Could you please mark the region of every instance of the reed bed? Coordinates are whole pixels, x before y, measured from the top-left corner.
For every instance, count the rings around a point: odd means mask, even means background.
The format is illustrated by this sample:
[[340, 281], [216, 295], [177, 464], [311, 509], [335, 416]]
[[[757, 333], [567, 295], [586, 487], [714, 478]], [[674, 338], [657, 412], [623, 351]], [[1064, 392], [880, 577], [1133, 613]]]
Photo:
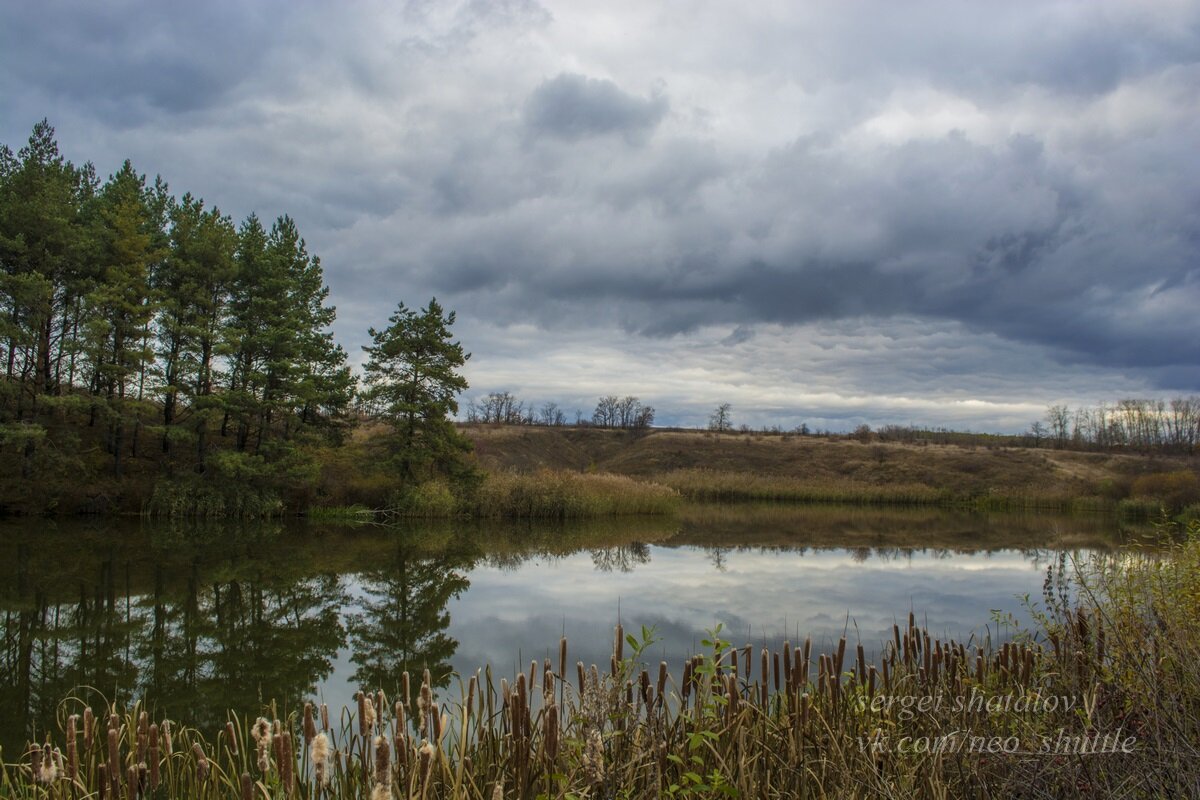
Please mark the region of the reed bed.
[[446, 696], [434, 688], [429, 674], [405, 676], [397, 696], [361, 691], [349, 707], [334, 710], [310, 703], [288, 715], [271, 706], [256, 720], [231, 716], [224, 729], [203, 732], [153, 719], [139, 707], [96, 715], [76, 701], [63, 703], [59, 731], [39, 737], [0, 775], [0, 795], [23, 798], [429, 798], [870, 797], [1200, 797], [1200, 532], [1199, 528], [1166, 559], [1130, 552], [1095, 563], [1075, 579], [1063, 565], [1048, 571], [1038, 628], [1000, 640], [943, 641], [912, 614], [896, 624], [875, 659], [845, 637], [822, 653], [809, 640], [776, 648], [735, 646], [716, 629], [675, 669], [643, 661], [653, 632], [628, 635], [618, 625], [609, 664], [572, 663], [565, 638], [551, 657], [500, 680], [488, 668], [466, 677]]
[[504, 472], [489, 474], [478, 491], [473, 510], [474, 515], [483, 518], [548, 518], [555, 519], [628, 515], [661, 515], [674, 513], [679, 506], [679, 492], [659, 483], [639, 481], [629, 477], [613, 474], [542, 470], [531, 474]]

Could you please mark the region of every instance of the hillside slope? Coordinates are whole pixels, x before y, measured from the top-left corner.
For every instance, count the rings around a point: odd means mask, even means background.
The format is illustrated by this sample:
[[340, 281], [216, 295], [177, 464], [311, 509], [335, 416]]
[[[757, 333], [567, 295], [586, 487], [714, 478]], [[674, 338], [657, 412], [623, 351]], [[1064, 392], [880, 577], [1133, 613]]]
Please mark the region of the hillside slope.
[[1031, 491], [1079, 495], [1123, 496], [1134, 479], [1141, 474], [1195, 467], [1195, 459], [1137, 456], [1021, 448], [972, 448], [953, 445], [864, 444], [854, 440], [738, 434], [713, 435], [702, 431], [652, 431], [644, 433], [591, 428], [465, 425], [462, 430], [472, 439], [480, 464], [488, 471], [553, 469], [606, 471], [648, 478], [677, 471], [699, 469], [794, 479], [814, 483], [840, 482], [863, 485], [916, 484], [963, 493], [1015, 493]]

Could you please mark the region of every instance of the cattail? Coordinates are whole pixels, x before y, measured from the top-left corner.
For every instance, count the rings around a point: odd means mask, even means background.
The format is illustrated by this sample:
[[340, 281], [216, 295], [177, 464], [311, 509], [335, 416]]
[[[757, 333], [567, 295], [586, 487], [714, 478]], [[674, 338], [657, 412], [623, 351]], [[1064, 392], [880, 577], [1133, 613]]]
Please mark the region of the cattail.
[[684, 664], [683, 669], [680, 692], [683, 702], [686, 703], [689, 698], [692, 680], [692, 660], [688, 659]]
[[543, 734], [546, 757], [549, 763], [554, 763], [558, 752], [559, 720], [558, 709], [552, 701], [546, 708], [543, 716], [544, 724]]
[[833, 678], [835, 683], [840, 682], [840, 677], [843, 670], [845, 650], [846, 650], [846, 639], [843, 635], [839, 641], [837, 653], [833, 666]]
[[282, 729], [278, 720], [275, 720], [272, 725], [272, 748], [276, 764], [281, 771], [284, 759]]
[[193, 753], [196, 759], [196, 773], [197, 781], [201, 783], [205, 782], [209, 773], [209, 761], [202, 748], [198, 742], [193, 745]]
[[369, 729], [368, 727], [367, 706], [369, 701], [365, 693], [360, 690], [357, 694], [359, 730], [359, 736], [367, 737]]
[[582, 695], [586, 687], [585, 678], [585, 668], [582, 661], [577, 661], [576, 668], [577, 666], [577, 676], [579, 688], [579, 694]]
[[383, 726], [383, 715], [388, 706], [387, 698], [385, 692], [381, 689], [376, 692], [375, 704], [374, 708], [376, 713], [378, 723], [381, 729]]
[[30, 747], [29, 756], [30, 754], [31, 775], [36, 779], [40, 779], [43, 755], [41, 747], [37, 743], [33, 743]]
[[171, 730], [171, 726], [169, 720], [164, 720], [161, 729], [163, 740], [163, 748], [167, 757], [170, 758], [173, 753], [173, 740]]
[[270, 723], [264, 717], [259, 717], [250, 731], [256, 744], [257, 765], [260, 772], [264, 775], [270, 772], [273, 737]]
[[76, 732], [77, 720], [77, 715], [72, 715], [68, 718], [66, 735], [67, 739], [66, 743], [67, 751], [67, 768], [66, 773], [69, 780], [76, 781], [78, 774], [77, 730]]
[[306, 746], [310, 745], [316, 735], [316, 725], [314, 715], [314, 708], [312, 702], [306, 702], [304, 709], [303, 724], [303, 729], [304, 741]]
[[565, 672], [567, 660], [567, 650], [568, 648], [567, 639], [565, 636], [560, 639], [559, 650], [559, 679], [566, 681], [566, 676]]
[[97, 772], [98, 794], [99, 800], [106, 800], [108, 788], [107, 769], [106, 764], [102, 763], [98, 765]]
[[330, 728], [330, 718], [327, 704], [322, 703], [320, 709], [320, 713], [322, 724], [322, 730], [327, 732]]
[[402, 673], [402, 690], [404, 703], [408, 708], [412, 709], [410, 693], [410, 676], [407, 670]]
[[419, 762], [420, 782], [423, 790], [429, 775], [434, 753], [434, 749], [428, 741], [424, 741], [419, 749]]
[[241, 796], [241, 800], [254, 800], [254, 785], [253, 780], [248, 772], [243, 772], [240, 777]]
[[292, 735], [290, 731], [284, 731], [279, 738], [281, 742], [280, 763], [280, 771], [281, 781], [286, 793], [290, 794], [294, 788], [294, 766], [295, 762], [292, 744]]
[[135, 800], [139, 797], [140, 777], [139, 769], [137, 765], [130, 765], [127, 770], [126, 793], [127, 800]]
[[375, 740], [375, 769], [374, 780], [377, 785], [387, 787], [391, 787], [390, 750], [386, 737], [378, 736]]
[[85, 752], [90, 752], [94, 742], [94, 731], [95, 723], [93, 711], [90, 707], [85, 707], [83, 715], [83, 726], [84, 746]]
[[43, 759], [42, 774], [42, 779], [43, 783], [49, 784], [54, 782], [64, 775], [65, 771], [62, 751], [55, 747], [52, 753], [48, 753], [46, 758]]
[[116, 728], [109, 728], [107, 733], [108, 747], [108, 765], [110, 778], [115, 784], [119, 784], [121, 774], [119, 748], [119, 734]]
[[622, 625], [618, 623], [615, 628], [614, 641], [614, 648], [613, 655], [616, 662], [623, 661], [624, 634]]
[[472, 675], [469, 681], [466, 705], [466, 714], [469, 719], [473, 711], [474, 703], [477, 690], [477, 686], [478, 680], [476, 675]]
[[235, 728], [231, 720], [226, 722], [226, 732], [230, 753], [235, 757], [239, 755], [238, 738], [236, 735]]
[[668, 674], [668, 664], [664, 661], [660, 661], [658, 676], [656, 686], [656, 696], [660, 707], [663, 702], [663, 696], [666, 686]]
[[447, 725], [447, 721], [441, 713], [439, 709], [435, 707], [432, 711], [433, 731], [433, 740], [440, 745], [442, 739], [443, 731]]
[[319, 786], [325, 786], [328, 782], [328, 770], [330, 754], [329, 737], [324, 731], [314, 737], [310, 746], [310, 758], [313, 764], [316, 781]]
[[149, 734], [150, 739], [148, 752], [149, 782], [149, 788], [151, 792], [157, 790], [160, 781], [159, 734], [158, 726], [155, 724], [151, 724]]

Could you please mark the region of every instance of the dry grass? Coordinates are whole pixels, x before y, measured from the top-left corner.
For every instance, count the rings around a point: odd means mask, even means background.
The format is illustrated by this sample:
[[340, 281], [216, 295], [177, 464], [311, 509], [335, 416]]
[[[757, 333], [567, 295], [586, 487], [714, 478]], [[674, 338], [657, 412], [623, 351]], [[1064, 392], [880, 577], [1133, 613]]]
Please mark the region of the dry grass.
[[426, 672], [394, 699], [369, 691], [333, 714], [310, 705], [287, 714], [269, 706], [260, 720], [232, 718], [221, 730], [202, 732], [175, 725], [170, 735], [137, 708], [93, 717], [78, 700], [63, 702], [59, 726], [3, 766], [0, 791], [5, 797], [371, 798], [700, 797], [793, 798], [818, 797], [1197, 797], [1200, 745], [1200, 527], [1166, 557], [1129, 551], [1084, 566], [1071, 584], [1069, 570], [1050, 571], [1038, 630], [1017, 632], [1009, 641], [942, 641], [909, 616], [873, 661], [844, 637], [829, 653], [814, 653], [810, 642], [775, 650], [735, 647], [716, 631], [676, 670], [641, 660], [653, 632], [628, 637], [618, 626], [609, 665], [571, 664], [566, 639], [557, 654], [506, 680], [488, 670], [464, 677], [451, 696], [438, 696]]
[[635, 480], [627, 476], [542, 470], [532, 474], [505, 472], [489, 474], [480, 489], [472, 511], [475, 516], [486, 518], [573, 518], [630, 515], [657, 515], [674, 513], [679, 503], [679, 494], [673, 489], [660, 484]]

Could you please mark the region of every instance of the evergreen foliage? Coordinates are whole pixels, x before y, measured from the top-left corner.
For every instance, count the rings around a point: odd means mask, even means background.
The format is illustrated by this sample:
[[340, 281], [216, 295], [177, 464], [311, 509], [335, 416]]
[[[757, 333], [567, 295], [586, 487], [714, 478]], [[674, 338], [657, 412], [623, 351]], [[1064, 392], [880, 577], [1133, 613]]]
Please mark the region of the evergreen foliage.
[[268, 230], [253, 214], [236, 229], [231, 219], [188, 192], [177, 200], [160, 177], [150, 182], [128, 162], [102, 183], [89, 163], [79, 168], [60, 155], [52, 127], [43, 119], [19, 153], [0, 145], [0, 453], [8, 466], [0, 480], [21, 480], [23, 510], [47, 510], [67, 485], [89, 483], [99, 497], [128, 484], [102, 485], [141, 473], [145, 504], [153, 483], [160, 498], [198, 492], [222, 495], [221, 481], [238, 481], [237, 490], [264, 498], [264, 507], [313, 488], [318, 471], [303, 446], [333, 441], [347, 422], [356, 382], [330, 330], [335, 315], [319, 259], [310, 255], [294, 221], [283, 215]]

